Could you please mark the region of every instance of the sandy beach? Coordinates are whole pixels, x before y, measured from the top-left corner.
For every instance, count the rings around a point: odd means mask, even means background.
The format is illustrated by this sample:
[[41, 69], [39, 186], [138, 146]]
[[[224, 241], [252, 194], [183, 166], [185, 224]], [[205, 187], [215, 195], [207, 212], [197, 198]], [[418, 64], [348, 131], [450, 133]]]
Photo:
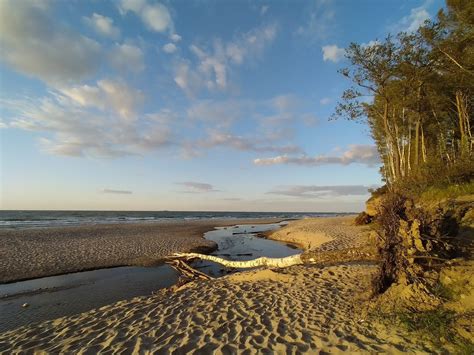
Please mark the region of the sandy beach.
[[[136, 298], [123, 301], [84, 313], [28, 326], [0, 334], [0, 351], [9, 352], [35, 351], [96, 353], [105, 349], [119, 353], [212, 353], [271, 353], [292, 354], [305, 352], [316, 353], [350, 353], [381, 352], [398, 353], [408, 351], [429, 352], [434, 350], [416, 341], [401, 329], [387, 328], [375, 321], [364, 319], [361, 306], [368, 297], [371, 277], [377, 267], [373, 265], [351, 263], [327, 267], [305, 266], [296, 266], [280, 270], [263, 269], [244, 272], [208, 281], [197, 281], [186, 285], [180, 290], [163, 290], [153, 296]], [[310, 243], [312, 249], [333, 250], [364, 242], [366, 234], [362, 228], [352, 226], [350, 218], [320, 218], [297, 221], [269, 236], [279, 240], [301, 244]]]
[[226, 226], [240, 224], [273, 223], [281, 220], [274, 219], [239, 220], [235, 219], [223, 220], [210, 220], [145, 223], [96, 225], [90, 225], [67, 227], [24, 229], [19, 230], [9, 229], [0, 230], [0, 283], [22, 280], [81, 271], [118, 266], [148, 265], [158, 263], [162, 258], [175, 252], [208, 251], [215, 249], [215, 244], [203, 238], [203, 234], [219, 226]]

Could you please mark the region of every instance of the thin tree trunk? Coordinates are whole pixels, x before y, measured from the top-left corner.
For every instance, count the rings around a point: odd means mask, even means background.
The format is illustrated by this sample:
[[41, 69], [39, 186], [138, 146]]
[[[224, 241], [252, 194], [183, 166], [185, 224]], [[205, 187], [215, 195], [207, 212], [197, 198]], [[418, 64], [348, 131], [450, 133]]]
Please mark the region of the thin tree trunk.
[[422, 158], [424, 163], [426, 163], [427, 159], [426, 146], [425, 147], [424, 133], [423, 126], [421, 126], [421, 144]]
[[415, 136], [414, 141], [415, 139], [414, 146], [414, 165], [415, 171], [418, 170], [419, 158], [419, 149], [420, 129], [420, 119], [418, 119], [415, 126]]
[[407, 158], [407, 162], [408, 166], [407, 167], [408, 171], [408, 175], [412, 174], [411, 173], [411, 143], [412, 139], [411, 130], [412, 130], [411, 126], [411, 122], [409, 119], [408, 134], [408, 141]]

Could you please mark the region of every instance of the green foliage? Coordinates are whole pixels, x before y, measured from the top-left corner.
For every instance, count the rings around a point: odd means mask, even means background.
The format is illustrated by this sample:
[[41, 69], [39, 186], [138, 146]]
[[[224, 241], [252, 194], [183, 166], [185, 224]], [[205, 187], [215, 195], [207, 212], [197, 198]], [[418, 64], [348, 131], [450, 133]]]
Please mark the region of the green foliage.
[[452, 287], [449, 287], [438, 281], [432, 288], [431, 290], [433, 294], [443, 300], [448, 301], [453, 301], [457, 299], [458, 295]]
[[453, 353], [461, 355], [470, 355], [474, 353], [474, 344], [468, 340], [460, 336], [456, 330], [455, 322], [458, 316], [454, 311], [439, 308], [434, 310], [421, 312], [401, 312], [397, 314], [397, 318], [404, 327], [411, 332], [415, 332], [424, 337], [432, 341], [435, 346], [441, 349], [451, 343]]
[[378, 197], [383, 195], [387, 193], [388, 192], [388, 188], [387, 185], [384, 185], [376, 189], [371, 189], [367, 190], [370, 192], [372, 198]]
[[440, 201], [446, 199], [453, 199], [458, 197], [467, 195], [474, 194], [474, 181], [468, 183], [462, 184], [457, 184], [449, 185], [445, 187], [434, 187], [436, 186], [429, 187], [422, 192], [420, 196], [420, 200], [428, 202], [433, 201]]
[[455, 318], [455, 312], [442, 309], [435, 309], [437, 310], [413, 313], [401, 313], [398, 318], [403, 325], [409, 330], [428, 334], [435, 344], [440, 344], [446, 341], [452, 342], [456, 339], [456, 334], [453, 328], [453, 322]]
[[400, 33], [370, 46], [352, 43], [346, 51], [351, 66], [340, 71], [342, 75], [350, 79], [354, 85], [343, 93], [341, 101], [336, 108], [335, 117], [343, 117], [353, 120], [366, 120], [375, 141], [383, 163], [381, 171], [385, 182], [390, 185], [411, 186], [418, 190], [434, 185], [440, 186], [469, 182], [474, 175], [474, 2], [468, 0], [448, 0], [447, 11], [440, 11], [436, 22], [428, 22], [415, 33]]

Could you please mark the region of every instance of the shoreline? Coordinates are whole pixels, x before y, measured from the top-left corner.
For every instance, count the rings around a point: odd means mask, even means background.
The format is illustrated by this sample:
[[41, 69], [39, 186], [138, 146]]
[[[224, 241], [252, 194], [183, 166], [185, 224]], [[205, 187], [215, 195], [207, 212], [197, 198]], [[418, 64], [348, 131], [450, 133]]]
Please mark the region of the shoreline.
[[[142, 296], [118, 302], [83, 313], [18, 328], [0, 334], [0, 351], [79, 352], [99, 352], [106, 349], [135, 351], [140, 352], [186, 353], [193, 350], [199, 353], [239, 353], [247, 349], [277, 353], [316, 352], [321, 350], [332, 353], [353, 352], [357, 353], [404, 352], [430, 351], [434, 350], [402, 329], [387, 327], [373, 320], [367, 321], [360, 315], [360, 307], [369, 296], [368, 286], [377, 266], [358, 263], [320, 267], [312, 265], [300, 265], [277, 270], [263, 268], [234, 274], [211, 280], [192, 282], [176, 290], [165, 289], [151, 296]], [[351, 224], [349, 218], [321, 218], [298, 220], [273, 233], [271, 237], [282, 239], [293, 239], [298, 236], [311, 243], [311, 247], [321, 251], [336, 250], [366, 242], [365, 229]]]
[[215, 250], [216, 244], [203, 238], [205, 233], [219, 227], [227, 227], [239, 224], [255, 224], [278, 223], [287, 219], [277, 218], [273, 219], [259, 218], [257, 219], [210, 219], [195, 221], [168, 221], [148, 223], [125, 223], [56, 227], [50, 227], [0, 230], [0, 239], [2, 243], [0, 247], [0, 284], [7, 284], [41, 278], [94, 270], [128, 266], [150, 266], [163, 264], [163, 258], [175, 252], [192, 252], [209, 253]]

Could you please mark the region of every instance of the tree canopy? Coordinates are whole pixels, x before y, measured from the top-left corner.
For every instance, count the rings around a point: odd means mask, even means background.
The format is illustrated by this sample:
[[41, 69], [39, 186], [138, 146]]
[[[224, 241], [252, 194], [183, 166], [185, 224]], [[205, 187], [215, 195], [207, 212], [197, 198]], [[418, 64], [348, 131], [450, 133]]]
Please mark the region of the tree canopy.
[[412, 184], [454, 183], [468, 181], [474, 176], [474, 140], [472, 131], [474, 103], [474, 2], [467, 0], [447, 0], [446, 8], [439, 11], [436, 21], [428, 21], [414, 33], [402, 32], [368, 45], [352, 43], [345, 51], [351, 66], [339, 71], [354, 84], [344, 92], [334, 115], [352, 120], [366, 120], [375, 141], [383, 163], [381, 170], [384, 179], [389, 186]]

